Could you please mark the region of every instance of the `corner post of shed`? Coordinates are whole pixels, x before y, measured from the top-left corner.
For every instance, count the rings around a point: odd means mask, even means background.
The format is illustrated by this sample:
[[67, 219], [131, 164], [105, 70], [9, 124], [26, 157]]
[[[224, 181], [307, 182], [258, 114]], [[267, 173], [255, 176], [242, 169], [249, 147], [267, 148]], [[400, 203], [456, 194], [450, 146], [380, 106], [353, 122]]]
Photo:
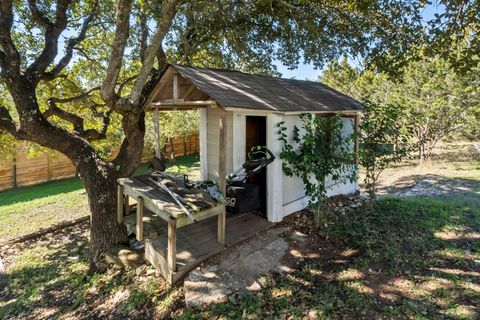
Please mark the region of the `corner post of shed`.
[[[226, 146], [227, 142], [227, 125], [228, 127], [227, 118], [227, 111], [221, 109], [219, 120], [219, 160], [218, 181], [219, 191], [226, 197], [226, 154], [227, 150]], [[218, 216], [218, 227], [217, 240], [220, 245], [225, 245], [225, 239], [226, 217], [226, 209], [224, 203], [222, 212]]]
[[160, 136], [159, 117], [159, 111], [157, 107], [154, 112], [154, 119], [155, 139], [155, 157], [159, 159], [161, 158]]
[[277, 126], [283, 119], [283, 114], [271, 113], [267, 117], [267, 146], [274, 154], [276, 158], [267, 169], [267, 217], [270, 222], [280, 222], [283, 218], [283, 180], [282, 161], [279, 157], [283, 147], [282, 143], [278, 137], [277, 132], [278, 131]]

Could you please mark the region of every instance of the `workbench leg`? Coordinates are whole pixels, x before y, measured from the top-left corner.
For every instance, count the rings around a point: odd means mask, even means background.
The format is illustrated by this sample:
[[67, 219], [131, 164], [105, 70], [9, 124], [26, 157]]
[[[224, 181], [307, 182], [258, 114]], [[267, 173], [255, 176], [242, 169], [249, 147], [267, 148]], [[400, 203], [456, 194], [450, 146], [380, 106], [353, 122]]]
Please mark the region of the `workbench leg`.
[[168, 223], [168, 242], [167, 255], [168, 265], [170, 272], [175, 272], [176, 270], [176, 220], [170, 220]]
[[143, 241], [143, 219], [144, 205], [144, 201], [142, 197], [138, 197], [137, 199], [136, 218], [136, 237], [138, 241]]
[[226, 214], [225, 205], [224, 208], [221, 213], [219, 213], [218, 217], [217, 236], [217, 240], [220, 245], [224, 246], [225, 244], [225, 238], [226, 218]]
[[117, 223], [119, 224], [123, 223], [124, 219], [123, 220], [124, 212], [123, 208], [124, 206], [123, 191], [123, 187], [122, 185], [118, 185], [117, 190]]
[[129, 196], [125, 194], [124, 197], [124, 215], [128, 215], [130, 214], [129, 205]]

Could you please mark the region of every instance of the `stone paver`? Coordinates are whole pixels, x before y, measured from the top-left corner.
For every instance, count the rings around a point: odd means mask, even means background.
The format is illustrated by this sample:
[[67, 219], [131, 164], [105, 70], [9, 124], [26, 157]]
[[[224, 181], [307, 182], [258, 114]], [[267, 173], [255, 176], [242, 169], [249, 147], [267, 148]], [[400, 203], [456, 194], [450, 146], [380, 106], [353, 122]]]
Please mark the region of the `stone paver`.
[[300, 251], [305, 239], [306, 235], [295, 231], [285, 238], [280, 234], [284, 231], [280, 228], [275, 228], [248, 241], [213, 260], [209, 263], [190, 272], [184, 283], [186, 306], [198, 306], [224, 302], [233, 296], [240, 297], [262, 290], [263, 277], [270, 272], [289, 272], [294, 269], [282, 262], [283, 257], [288, 253], [291, 246], [296, 244]]

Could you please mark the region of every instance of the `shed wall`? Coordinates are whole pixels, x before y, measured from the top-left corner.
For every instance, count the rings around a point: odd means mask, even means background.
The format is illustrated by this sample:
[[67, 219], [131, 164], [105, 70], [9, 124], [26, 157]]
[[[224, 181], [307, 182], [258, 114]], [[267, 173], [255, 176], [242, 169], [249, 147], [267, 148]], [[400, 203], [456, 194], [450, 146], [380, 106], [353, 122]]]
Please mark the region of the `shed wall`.
[[[207, 116], [207, 157], [208, 179], [211, 180], [217, 181], [218, 177], [219, 151], [219, 120], [221, 109], [217, 108], [209, 108], [206, 110]], [[233, 146], [232, 142], [233, 138], [233, 127], [232, 123], [233, 119], [232, 112], [228, 112], [227, 117], [227, 144], [225, 147], [227, 152], [226, 163], [226, 171], [228, 175], [232, 171], [233, 165], [232, 166], [233, 160]]]
[[[308, 200], [305, 196], [304, 184], [300, 178], [296, 177], [289, 177], [283, 174], [282, 184], [283, 192], [283, 217], [300, 210], [304, 209], [308, 204]], [[349, 182], [339, 183], [335, 182], [330, 179], [326, 179], [331, 187], [326, 195], [331, 196], [342, 194], [351, 194], [358, 190], [358, 183], [354, 182], [354, 183]], [[287, 128], [287, 133], [289, 134], [288, 139], [294, 145], [293, 136], [293, 129], [295, 125], [301, 128], [301, 121], [298, 115], [286, 115], [283, 119]], [[353, 123], [353, 119], [342, 119], [344, 125], [342, 135], [346, 137], [353, 133], [354, 128]], [[352, 170], [354, 170], [354, 166], [352, 164]], [[353, 149], [353, 142], [351, 148]]]

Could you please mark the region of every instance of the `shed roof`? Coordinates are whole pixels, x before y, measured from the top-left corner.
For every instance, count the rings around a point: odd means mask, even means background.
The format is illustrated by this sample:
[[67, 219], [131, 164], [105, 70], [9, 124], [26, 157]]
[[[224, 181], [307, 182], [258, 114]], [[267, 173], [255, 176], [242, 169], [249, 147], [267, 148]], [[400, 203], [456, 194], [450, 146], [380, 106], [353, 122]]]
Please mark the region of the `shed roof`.
[[364, 107], [360, 102], [320, 82], [290, 79], [250, 74], [242, 72], [229, 70], [177, 65], [173, 64], [172, 67], [223, 107], [229, 107], [270, 111], [293, 112], [303, 111], [308, 112], [314, 112], [329, 111], [333, 112], [344, 111], [363, 111]]

